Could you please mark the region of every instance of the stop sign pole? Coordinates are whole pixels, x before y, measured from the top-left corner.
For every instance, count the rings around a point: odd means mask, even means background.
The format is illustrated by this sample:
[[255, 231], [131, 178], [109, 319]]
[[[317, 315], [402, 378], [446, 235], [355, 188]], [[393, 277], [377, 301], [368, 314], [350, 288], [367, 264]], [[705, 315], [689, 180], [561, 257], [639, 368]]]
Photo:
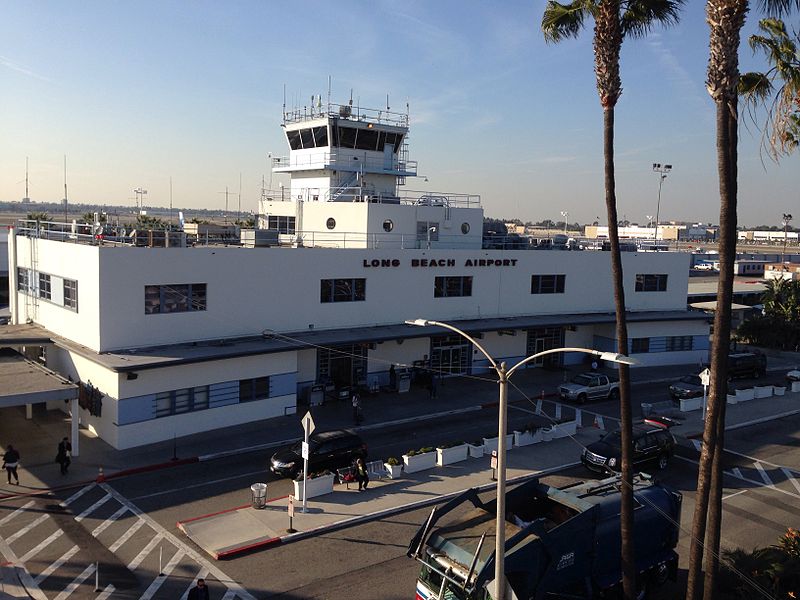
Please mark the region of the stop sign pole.
[[704, 422], [706, 417], [707, 403], [707, 391], [710, 381], [710, 370], [706, 368], [698, 374], [701, 380], [703, 387], [703, 398], [702, 415], [702, 419]]
[[308, 411], [301, 421], [304, 429], [304, 440], [301, 451], [304, 463], [303, 470], [302, 501], [302, 512], [306, 513], [307, 505], [306, 487], [308, 476], [309, 441], [309, 436], [315, 430], [315, 425], [312, 417], [310, 411]]

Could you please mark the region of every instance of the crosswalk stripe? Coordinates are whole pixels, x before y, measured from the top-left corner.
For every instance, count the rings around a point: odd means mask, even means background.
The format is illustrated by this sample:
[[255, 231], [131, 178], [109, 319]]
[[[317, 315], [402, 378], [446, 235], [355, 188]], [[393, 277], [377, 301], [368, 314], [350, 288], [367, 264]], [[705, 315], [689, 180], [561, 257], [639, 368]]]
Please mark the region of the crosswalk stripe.
[[98, 508], [111, 499], [111, 495], [106, 494], [85, 510], [77, 516], [75, 517], [75, 521], [79, 522], [83, 520], [85, 517], [93, 512]]
[[31, 500], [27, 503], [21, 507], [12, 512], [1, 519], [0, 520], [0, 526], [1, 526], [12, 519], [16, 516], [26, 511], [26, 510], [34, 505], [34, 501]]
[[92, 563], [63, 590], [56, 596], [54, 600], [66, 600], [86, 579], [94, 573], [96, 567], [94, 563]]
[[54, 541], [64, 533], [62, 529], [58, 529], [47, 538], [41, 542], [36, 546], [30, 550], [24, 555], [19, 559], [23, 564], [32, 558], [45, 547]]
[[234, 591], [230, 589], [228, 589], [227, 593], [223, 596], [222, 600], [232, 600], [234, 599], [236, 595]]
[[793, 475], [792, 471], [785, 467], [780, 467], [787, 478], [793, 485], [797, 490], [800, 493], [800, 483]]
[[769, 487], [775, 486], [767, 473], [763, 467], [758, 461], [752, 464], [754, 464], [766, 486], [771, 486]]
[[123, 515], [125, 513], [128, 511], [128, 507], [123, 506], [101, 524], [96, 527], [91, 533], [93, 537], [96, 537]]
[[64, 501], [60, 503], [60, 507], [64, 508], [88, 492], [95, 487], [96, 483], [93, 483], [83, 488], [82, 488], [77, 492]]
[[152, 550], [162, 541], [163, 537], [161, 534], [156, 534], [150, 541], [131, 562], [128, 566], [128, 569], [131, 571], [135, 570]]
[[108, 548], [113, 554], [117, 550], [141, 528], [145, 523], [140, 517], [127, 531]]
[[113, 584], [108, 584], [104, 590], [97, 596], [95, 600], [105, 600], [114, 592], [116, 588]]
[[34, 579], [34, 583], [38, 585], [70, 559], [79, 551], [79, 547], [75, 545], [57, 560], [46, 568]]
[[194, 586], [196, 581], [200, 579], [206, 579], [209, 574], [209, 570], [206, 568], [201, 568], [196, 577], [192, 580], [190, 582], [183, 594], [181, 595], [180, 600], [187, 600], [189, 593]]
[[734, 467], [732, 470], [733, 475], [738, 478], [741, 479], [745, 479], [739, 467]]
[[150, 600], [158, 590], [166, 579], [176, 567], [185, 554], [182, 550], [178, 549], [174, 555], [163, 569], [163, 570], [150, 585], [140, 598], [140, 600]]
[[33, 521], [21, 529], [6, 538], [6, 541], [9, 545], [49, 518], [49, 514], [43, 514]]
[[702, 441], [700, 440], [693, 439], [692, 441], [696, 451], [701, 452], [702, 450]]

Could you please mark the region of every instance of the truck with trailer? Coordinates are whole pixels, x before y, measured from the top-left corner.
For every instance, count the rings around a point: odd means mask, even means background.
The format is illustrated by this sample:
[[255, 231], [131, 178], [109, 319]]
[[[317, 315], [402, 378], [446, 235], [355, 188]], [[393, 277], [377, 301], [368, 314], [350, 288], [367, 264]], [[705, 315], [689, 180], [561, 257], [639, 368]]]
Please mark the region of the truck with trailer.
[[[510, 490], [506, 493], [505, 546], [505, 572], [507, 583], [507, 598], [519, 600], [550, 598], [615, 598], [621, 589], [620, 530], [620, 476], [600, 480], [581, 482], [557, 488], [533, 479]], [[471, 489], [432, 511], [411, 541], [407, 554], [422, 564], [416, 587], [416, 600], [488, 600], [494, 597], [496, 499], [482, 502], [476, 489]], [[634, 477], [634, 525], [637, 586], [643, 598], [677, 575], [678, 556], [675, 550], [678, 542], [682, 497], [680, 493], [656, 482], [648, 475], [640, 474]]]

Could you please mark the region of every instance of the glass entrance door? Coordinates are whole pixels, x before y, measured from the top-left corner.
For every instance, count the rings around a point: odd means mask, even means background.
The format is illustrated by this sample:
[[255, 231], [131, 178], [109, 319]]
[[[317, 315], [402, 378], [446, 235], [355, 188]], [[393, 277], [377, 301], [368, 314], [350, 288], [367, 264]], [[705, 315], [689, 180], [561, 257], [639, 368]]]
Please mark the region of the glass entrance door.
[[[564, 345], [564, 331], [563, 327], [549, 327], [532, 329], [527, 331], [527, 356], [531, 356], [538, 353], [551, 349], [562, 348]], [[540, 367], [547, 366], [561, 366], [563, 363], [563, 353], [556, 353], [538, 358], [527, 365]]]
[[469, 372], [469, 358], [471, 355], [471, 344], [460, 336], [439, 336], [431, 338], [431, 367], [434, 373], [442, 375], [448, 375], [465, 374]]

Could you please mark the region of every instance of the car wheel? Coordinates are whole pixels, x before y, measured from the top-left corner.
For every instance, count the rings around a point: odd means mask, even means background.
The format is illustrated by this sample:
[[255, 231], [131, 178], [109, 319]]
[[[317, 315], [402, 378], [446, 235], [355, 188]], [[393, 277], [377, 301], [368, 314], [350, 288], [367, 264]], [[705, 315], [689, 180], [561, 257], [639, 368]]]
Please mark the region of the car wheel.
[[582, 393], [578, 395], [577, 400], [578, 404], [585, 404], [587, 400], [587, 395], [584, 393]]
[[661, 453], [658, 458], [657, 463], [659, 470], [664, 470], [667, 468], [669, 461], [669, 456], [665, 453]]
[[618, 400], [619, 398], [620, 392], [619, 394], [619, 389], [615, 388], [614, 388], [610, 390], [608, 397], [608, 399], [613, 400]]

